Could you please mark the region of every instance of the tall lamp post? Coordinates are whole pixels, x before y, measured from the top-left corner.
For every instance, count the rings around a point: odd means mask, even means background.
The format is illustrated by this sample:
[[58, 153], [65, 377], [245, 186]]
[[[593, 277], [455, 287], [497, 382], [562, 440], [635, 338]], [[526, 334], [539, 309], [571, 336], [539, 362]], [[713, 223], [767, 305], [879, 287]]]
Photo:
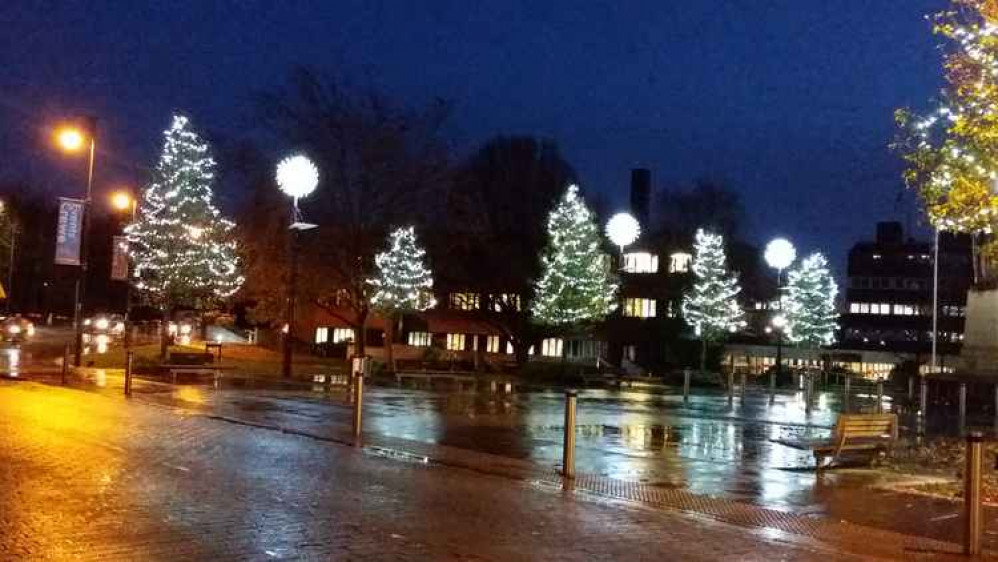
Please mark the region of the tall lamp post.
[[82, 126], [70, 126], [59, 129], [56, 133], [56, 139], [59, 146], [66, 152], [79, 152], [86, 149], [88, 156], [85, 197], [81, 222], [81, 232], [80, 239], [81, 251], [80, 268], [76, 283], [74, 306], [74, 357], [75, 365], [80, 366], [82, 361], [83, 337], [83, 321], [82, 317], [86, 288], [86, 278], [88, 262], [88, 246], [89, 216], [91, 201], [96, 146], [97, 122], [96, 117], [86, 117]]
[[764, 254], [764, 258], [768, 265], [777, 270], [777, 289], [778, 315], [774, 317], [772, 323], [777, 332], [776, 374], [782, 370], [782, 341], [784, 329], [786, 325], [786, 318], [783, 314], [783, 293], [783, 271], [791, 265], [796, 258], [796, 251], [792, 243], [783, 238], [775, 238], [767, 244]]
[[319, 175], [317, 167], [306, 156], [296, 155], [284, 159], [277, 165], [276, 180], [281, 191], [292, 198], [291, 214], [289, 229], [291, 233], [290, 246], [289, 282], [287, 289], [286, 312], [283, 347], [282, 373], [283, 377], [292, 377], [292, 350], [294, 338], [294, 327], [298, 269], [299, 237], [301, 231], [314, 228], [318, 225], [302, 222], [297, 202], [312, 193], [318, 185]]
[[[131, 331], [131, 309], [132, 301], [131, 297], [132, 289], [131, 285], [132, 283], [131, 257], [128, 253], [127, 248], [123, 248], [126, 252], [127, 266], [126, 270], [125, 289], [124, 340], [124, 345], [126, 350], [130, 349], [132, 336]], [[133, 224], [136, 218], [137, 200], [127, 191], [122, 190], [112, 193], [110, 201], [112, 206], [117, 212], [129, 212], [129, 224]]]

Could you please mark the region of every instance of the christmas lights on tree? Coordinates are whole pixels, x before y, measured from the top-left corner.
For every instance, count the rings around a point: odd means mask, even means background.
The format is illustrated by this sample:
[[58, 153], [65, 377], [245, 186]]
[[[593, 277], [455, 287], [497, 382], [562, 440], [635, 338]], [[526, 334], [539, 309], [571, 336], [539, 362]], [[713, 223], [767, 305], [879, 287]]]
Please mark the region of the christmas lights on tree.
[[952, 43], [944, 58], [946, 84], [938, 107], [928, 115], [919, 116], [906, 109], [898, 110], [896, 116], [900, 130], [895, 146], [906, 160], [905, 181], [911, 187], [918, 190], [932, 224], [942, 230], [991, 233], [998, 214], [998, 196], [995, 192], [995, 184], [998, 179], [998, 4], [992, 0], [953, 0], [955, 9], [937, 14], [934, 18], [934, 31]]
[[745, 326], [744, 313], [737, 299], [740, 289], [736, 276], [728, 270], [724, 248], [723, 237], [698, 228], [695, 237], [693, 265], [694, 281], [691, 293], [684, 297], [682, 305], [683, 316], [702, 342], [701, 371], [706, 368], [706, 351], [708, 342], [717, 341]]
[[600, 320], [614, 310], [618, 285], [608, 257], [601, 249], [600, 231], [594, 215], [586, 206], [576, 186], [571, 185], [554, 210], [550, 213], [547, 224], [548, 242], [541, 256], [541, 277], [535, 284], [535, 296], [532, 303], [532, 311], [536, 319], [542, 323], [556, 325], [567, 325], [580, 322]]
[[373, 308], [392, 316], [405, 312], [426, 310], [436, 304], [432, 294], [433, 282], [432, 273], [425, 263], [425, 250], [418, 244], [414, 227], [410, 226], [396, 229], [389, 236], [387, 250], [375, 255], [376, 277], [367, 282], [375, 289], [370, 301]]
[[169, 130], [165, 131], [165, 143], [151, 182], [143, 192], [136, 221], [126, 229], [135, 266], [134, 285], [168, 310], [171, 306], [184, 303], [204, 305], [206, 301], [229, 297], [243, 284], [236, 257], [236, 244], [233, 234], [234, 224], [223, 217], [213, 203], [214, 162], [208, 145], [192, 130], [187, 117], [175, 115]]
[[827, 259], [821, 253], [814, 253], [802, 261], [800, 265], [789, 273], [785, 299], [786, 333], [788, 340], [812, 348], [834, 344], [838, 323], [838, 314], [835, 307], [835, 301], [838, 291], [837, 285], [829, 271]]

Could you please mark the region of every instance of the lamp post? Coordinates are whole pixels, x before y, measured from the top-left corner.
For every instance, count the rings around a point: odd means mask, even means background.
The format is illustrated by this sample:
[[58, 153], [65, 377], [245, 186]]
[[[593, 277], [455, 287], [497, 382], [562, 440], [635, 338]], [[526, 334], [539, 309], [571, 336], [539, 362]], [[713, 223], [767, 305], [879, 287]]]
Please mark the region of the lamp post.
[[314, 228], [318, 225], [302, 222], [297, 202], [312, 193], [318, 185], [319, 175], [317, 167], [306, 156], [296, 155], [284, 159], [277, 165], [276, 180], [281, 191], [292, 198], [291, 214], [289, 229], [291, 234], [290, 243], [289, 281], [287, 289], [287, 295], [282, 364], [282, 375], [289, 378], [292, 374], [292, 349], [294, 338], [294, 327], [298, 269], [299, 235], [301, 231]]
[[[131, 257], [129, 253], [126, 253], [127, 264], [125, 284], [125, 303], [124, 326], [124, 346], [127, 351], [131, 345], [131, 296], [132, 292], [131, 265]], [[110, 201], [113, 208], [119, 212], [129, 212], [129, 224], [134, 224], [136, 218], [137, 200], [127, 191], [121, 190], [114, 192], [111, 196]]]
[[86, 278], [88, 262], [88, 245], [89, 216], [94, 170], [94, 165], [96, 146], [97, 122], [96, 117], [86, 117], [82, 126], [60, 128], [56, 133], [56, 140], [59, 146], [66, 152], [78, 152], [82, 150], [87, 150], [88, 156], [85, 197], [81, 222], [81, 232], [80, 239], [81, 251], [80, 268], [76, 283], [74, 305], [74, 357], [75, 365], [80, 366], [82, 361], [83, 327], [82, 317], [86, 288]]
[[771, 320], [777, 332], [777, 342], [776, 373], [779, 374], [782, 370], [782, 341], [784, 329], [786, 325], [786, 318], [783, 314], [783, 304], [782, 297], [783, 283], [782, 272], [792, 264], [796, 258], [796, 251], [792, 243], [783, 238], [775, 238], [767, 244], [764, 254], [764, 258], [768, 265], [777, 270], [777, 289], [778, 315]]

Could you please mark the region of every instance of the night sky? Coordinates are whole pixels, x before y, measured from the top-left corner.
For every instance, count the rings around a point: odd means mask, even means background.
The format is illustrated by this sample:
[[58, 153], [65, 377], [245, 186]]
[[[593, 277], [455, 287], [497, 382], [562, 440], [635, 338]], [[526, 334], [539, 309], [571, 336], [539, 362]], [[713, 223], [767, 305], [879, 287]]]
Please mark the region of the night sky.
[[624, 205], [631, 166], [651, 167], [657, 187], [705, 176], [721, 179], [742, 194], [748, 211], [750, 240], [761, 242], [779, 233], [791, 237], [803, 251], [827, 250], [839, 275], [843, 274], [845, 252], [854, 241], [871, 236], [877, 219], [920, 220], [909, 193], [899, 209], [900, 163], [888, 150], [896, 106], [926, 107], [941, 85], [939, 50], [924, 15], [946, 7], [944, 0], [756, 0], [581, 2], [574, 0], [476, 2], [272, 1], [109, 2], [6, 0], [0, 12], [0, 180], [26, 180], [60, 196], [79, 194], [79, 162], [51, 150], [48, 130], [63, 117], [88, 112], [100, 117], [102, 130], [98, 185], [140, 184], [155, 161], [171, 111], [182, 108], [210, 137], [253, 135], [254, 94], [283, 84], [292, 65], [303, 64], [342, 74], [358, 85], [372, 85], [415, 106], [439, 95], [457, 103], [450, 129], [459, 155], [497, 132], [534, 134], [555, 138], [587, 188], [604, 192], [611, 203]]

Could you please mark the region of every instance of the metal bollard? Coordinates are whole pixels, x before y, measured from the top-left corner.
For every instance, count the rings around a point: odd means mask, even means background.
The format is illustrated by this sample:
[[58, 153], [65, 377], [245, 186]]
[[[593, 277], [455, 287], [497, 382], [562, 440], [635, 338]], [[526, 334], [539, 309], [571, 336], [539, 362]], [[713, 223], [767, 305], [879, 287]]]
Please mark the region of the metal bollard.
[[914, 381], [915, 377], [911, 375], [908, 379], [908, 399], [910, 403], [914, 398], [914, 388], [915, 386]]
[[734, 373], [731, 371], [729, 371], [727, 379], [728, 393], [728, 401], [729, 405], [733, 403], [734, 393]]
[[809, 374], [806, 375], [802, 375], [804, 378], [804, 386], [805, 412], [807, 413], [811, 412], [812, 408], [813, 379], [813, 377]]
[[131, 397], [133, 355], [133, 352], [130, 351], [126, 353], [126, 357], [124, 381], [124, 394]]
[[928, 391], [928, 383], [927, 379], [923, 376], [920, 382], [920, 393], [919, 416], [923, 417], [927, 417]]
[[876, 388], [877, 394], [876, 413], [883, 413], [883, 401], [884, 385], [882, 381], [878, 381]]
[[747, 381], [747, 376], [745, 372], [740, 373], [740, 394], [744, 395], [746, 393]]
[[574, 479], [575, 475], [575, 433], [576, 419], [577, 391], [573, 390], [567, 390], [565, 394], [566, 401], [565, 408], [564, 440], [563, 445], [563, 476], [567, 479]]
[[966, 414], [967, 386], [966, 383], [960, 383], [959, 388], [959, 415], [961, 427], [962, 427]]
[[364, 379], [364, 374], [359, 372], [355, 374], [354, 384], [355, 390], [353, 420], [353, 426], [354, 446], [361, 446], [362, 424], [363, 393]]
[[769, 381], [769, 389], [770, 401], [771, 403], [775, 402], [776, 377], [776, 373], [778, 369], [775, 369], [770, 372]]
[[964, 503], [964, 521], [965, 525], [964, 544], [964, 553], [970, 556], [978, 555], [981, 551], [982, 520], [981, 513], [981, 490], [983, 455], [983, 434], [979, 432], [970, 432], [967, 436]]
[[691, 377], [691, 373], [692, 373], [690, 369], [684, 369], [683, 374], [684, 374], [683, 391], [683, 396], [684, 402], [688, 402], [689, 400], [690, 387]]
[[66, 387], [68, 380], [69, 359], [70, 355], [70, 345], [66, 343], [64, 350], [63, 360], [61, 374], [61, 384]]

